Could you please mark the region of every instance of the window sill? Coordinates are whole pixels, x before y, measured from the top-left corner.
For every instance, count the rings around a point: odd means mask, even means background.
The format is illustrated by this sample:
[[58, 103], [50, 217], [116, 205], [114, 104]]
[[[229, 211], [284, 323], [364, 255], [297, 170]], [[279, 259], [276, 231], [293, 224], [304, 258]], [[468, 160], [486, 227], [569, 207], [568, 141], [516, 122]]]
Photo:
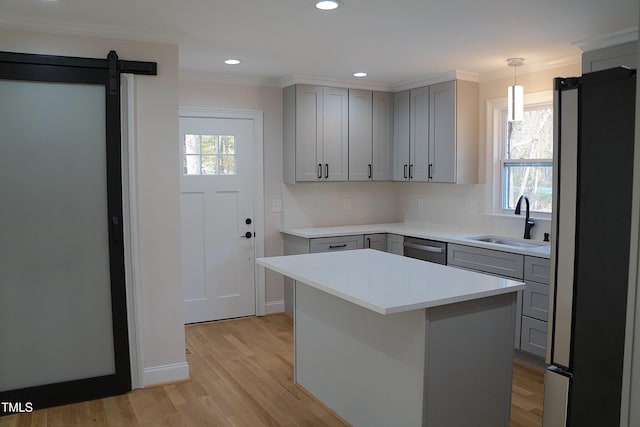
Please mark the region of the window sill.
[[[524, 214], [520, 215], [500, 213], [498, 212], [493, 212], [491, 213], [487, 213], [484, 215], [488, 216], [506, 219], [520, 220], [524, 220]], [[551, 222], [551, 214], [537, 213], [537, 212], [530, 215], [530, 219], [537, 221], [542, 221], [542, 222], [546, 221]]]

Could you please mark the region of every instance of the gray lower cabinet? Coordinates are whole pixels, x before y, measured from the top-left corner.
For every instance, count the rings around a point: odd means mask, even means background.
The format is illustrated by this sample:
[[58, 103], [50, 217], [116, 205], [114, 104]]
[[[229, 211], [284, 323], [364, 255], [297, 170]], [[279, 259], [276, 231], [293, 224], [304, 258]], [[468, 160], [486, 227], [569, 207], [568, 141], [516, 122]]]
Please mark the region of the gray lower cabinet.
[[404, 255], [404, 236], [402, 235], [393, 234], [389, 233], [387, 236], [387, 246], [386, 251], [398, 255]]
[[370, 234], [364, 235], [364, 248], [369, 248], [387, 252], [387, 233], [378, 233], [376, 234]]
[[464, 268], [517, 279], [523, 279], [523, 255], [487, 249], [473, 247], [455, 244], [448, 244], [447, 264]]
[[524, 266], [525, 289], [523, 292], [521, 336], [520, 349], [527, 352], [545, 358], [547, 339], [547, 326], [549, 299], [550, 262], [548, 259], [526, 256]]
[[[288, 234], [283, 234], [284, 246], [284, 255], [291, 255], [313, 253], [340, 251], [358, 249], [364, 249], [364, 235], [340, 236], [308, 239]], [[293, 315], [293, 305], [295, 288], [293, 279], [284, 276], [284, 290], [285, 312]], [[376, 234], [367, 236], [380, 236]]]
[[[520, 280], [523, 280], [523, 270], [524, 256], [522, 255], [499, 251], [456, 244], [448, 244], [447, 264], [467, 269]], [[520, 350], [521, 334], [522, 306], [523, 292], [519, 290], [517, 294], [516, 311], [516, 324], [514, 340], [514, 347]]]
[[520, 350], [527, 352], [540, 357], [545, 357], [546, 350], [547, 330], [547, 323], [536, 319], [525, 316], [522, 316], [521, 329], [522, 327], [521, 336], [521, 341]]
[[548, 259], [522, 255], [487, 249], [454, 244], [448, 244], [448, 264], [463, 268], [525, 281], [525, 289], [518, 292], [516, 319], [516, 325], [515, 348], [539, 357], [544, 357], [546, 352], [547, 322], [549, 299], [550, 262]]
[[364, 249], [364, 242], [363, 235], [355, 235], [353, 236], [345, 236], [309, 239], [309, 253], [331, 252], [338, 251], [358, 249]]

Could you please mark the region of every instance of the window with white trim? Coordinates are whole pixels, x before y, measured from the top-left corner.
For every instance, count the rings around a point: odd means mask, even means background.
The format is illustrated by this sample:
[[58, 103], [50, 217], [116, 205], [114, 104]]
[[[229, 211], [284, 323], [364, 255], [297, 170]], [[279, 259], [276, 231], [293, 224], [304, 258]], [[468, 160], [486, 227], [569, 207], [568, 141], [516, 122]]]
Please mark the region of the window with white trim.
[[497, 137], [496, 144], [499, 159], [498, 166], [500, 171], [495, 171], [499, 177], [499, 200], [497, 204], [499, 210], [505, 213], [512, 213], [521, 195], [526, 195], [530, 202], [530, 208], [532, 212], [551, 214], [552, 202], [553, 137], [553, 100], [542, 102], [525, 104], [523, 121], [511, 122], [507, 121], [507, 108], [498, 108], [493, 112], [497, 116], [494, 123], [497, 127], [494, 131]]

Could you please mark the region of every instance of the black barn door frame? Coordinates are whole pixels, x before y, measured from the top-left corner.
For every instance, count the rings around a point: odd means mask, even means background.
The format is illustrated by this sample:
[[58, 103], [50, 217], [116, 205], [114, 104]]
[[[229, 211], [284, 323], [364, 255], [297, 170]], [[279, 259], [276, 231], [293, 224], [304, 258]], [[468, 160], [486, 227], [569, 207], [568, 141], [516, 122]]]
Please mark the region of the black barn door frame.
[[[30, 402], [33, 410], [59, 405], [83, 401], [125, 393], [131, 390], [131, 374], [128, 331], [125, 274], [121, 155], [121, 116], [120, 73], [157, 75], [157, 64], [153, 62], [143, 62], [119, 60], [116, 51], [110, 51], [106, 59], [96, 59], [4, 52], [0, 52], [0, 79], [11, 80], [65, 83], [77, 83], [101, 85], [105, 86], [106, 112], [106, 145], [108, 213], [110, 238], [109, 245], [113, 331], [116, 374], [0, 392], [0, 402], [22, 403]], [[9, 415], [3, 404], [0, 408], [0, 416]], [[0, 343], [1, 347], [12, 343]]]

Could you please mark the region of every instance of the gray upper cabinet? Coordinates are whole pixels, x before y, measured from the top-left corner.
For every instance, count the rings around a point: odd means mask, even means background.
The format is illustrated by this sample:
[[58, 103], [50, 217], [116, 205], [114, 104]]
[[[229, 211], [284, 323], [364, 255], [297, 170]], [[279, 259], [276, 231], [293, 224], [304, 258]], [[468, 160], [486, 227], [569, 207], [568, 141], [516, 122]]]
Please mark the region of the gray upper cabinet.
[[284, 179], [285, 183], [312, 181], [346, 181], [348, 177], [348, 89], [334, 88], [306, 85], [294, 85], [284, 89], [283, 94]]
[[393, 140], [393, 93], [349, 89], [349, 181], [388, 181], [392, 180]]
[[431, 86], [430, 91], [430, 103], [431, 107], [429, 117], [429, 153], [428, 176], [429, 180], [433, 182], [456, 182], [455, 166], [456, 154], [455, 127], [456, 115], [455, 106], [456, 82], [452, 81]]
[[423, 87], [406, 91], [395, 93], [394, 106], [394, 147], [393, 180], [398, 181], [409, 181], [428, 182], [428, 150], [429, 128], [429, 87]]
[[410, 91], [406, 90], [401, 92], [394, 93], [394, 121], [393, 156], [393, 181], [409, 181], [410, 151]]
[[429, 182], [469, 184], [478, 182], [478, 83], [461, 80], [456, 80], [430, 86], [429, 147]]
[[373, 95], [371, 91], [349, 89], [349, 181], [367, 181], [372, 179], [373, 175]]
[[584, 52], [582, 56], [582, 71], [585, 73], [597, 71], [623, 66], [630, 68], [637, 68], [637, 43], [635, 41], [600, 49]]
[[410, 117], [410, 169], [409, 173], [411, 181], [424, 182], [428, 182], [429, 144], [429, 114], [430, 106], [429, 87], [423, 87], [411, 90]]
[[393, 151], [394, 129], [394, 98], [392, 93], [388, 92], [373, 92], [373, 181], [391, 181], [393, 178]]
[[478, 84], [474, 82], [456, 80], [396, 93], [395, 101], [394, 180], [405, 181], [456, 183], [477, 183], [478, 176]]

